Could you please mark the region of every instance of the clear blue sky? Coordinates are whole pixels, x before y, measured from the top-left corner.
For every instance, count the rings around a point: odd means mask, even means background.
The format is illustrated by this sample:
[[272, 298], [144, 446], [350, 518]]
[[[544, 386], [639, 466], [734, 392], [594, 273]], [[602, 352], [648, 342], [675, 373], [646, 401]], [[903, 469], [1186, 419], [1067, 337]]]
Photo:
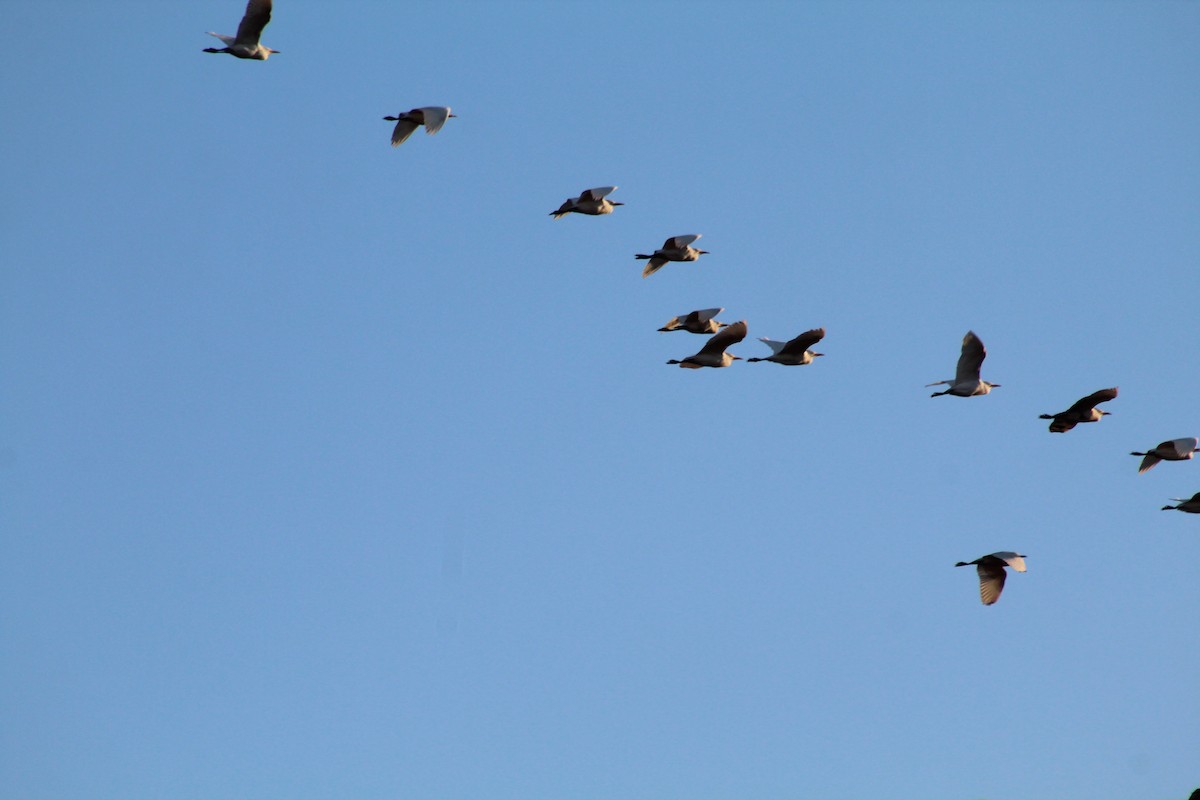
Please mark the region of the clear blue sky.
[[[0, 85], [4, 124], [0, 557], [0, 793], [25, 800], [204, 798], [694, 799], [1181, 800], [1200, 783], [1200, 517], [1158, 509], [1200, 490], [1200, 462], [1166, 463], [1139, 477], [1131, 451], [1200, 432], [1200, 48], [1200, 3], [340, 3], [279, 0], [263, 42], [282, 52], [264, 64], [204, 54], [208, 31], [235, 32], [243, 0], [6, 5]], [[766, 355], [756, 336], [782, 339], [824, 325], [823, 359], [800, 369], [740, 362], [725, 370], [684, 371], [664, 363], [697, 351], [702, 337], [654, 330], [675, 314], [715, 305], [750, 325], [740, 356]], [[924, 384], [949, 377], [968, 328], [989, 346], [983, 376], [1003, 386], [985, 398], [931, 398]], [[995, 607], [981, 606], [974, 572], [952, 564], [1009, 548], [1030, 556]], [[1036, 417], [1114, 384], [1113, 416], [1059, 436]], [[642, 280], [634, 254], [694, 231], [711, 255]], [[451, 105], [460, 117], [393, 150], [385, 115], [423, 105]], [[568, 195], [614, 183], [625, 206], [609, 217], [548, 217]]]

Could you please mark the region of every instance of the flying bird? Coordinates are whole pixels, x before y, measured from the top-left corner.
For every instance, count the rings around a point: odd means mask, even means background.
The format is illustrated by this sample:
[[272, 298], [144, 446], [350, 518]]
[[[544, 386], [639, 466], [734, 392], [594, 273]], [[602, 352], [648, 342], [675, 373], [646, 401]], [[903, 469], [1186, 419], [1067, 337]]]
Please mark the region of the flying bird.
[[449, 107], [420, 107], [401, 113], [397, 116], [385, 116], [383, 120], [396, 122], [391, 139], [391, 146], [396, 147], [410, 137], [417, 127], [424, 125], [427, 134], [432, 135], [438, 132], [443, 126], [448, 118], [456, 117]]
[[263, 46], [259, 41], [263, 30], [270, 20], [272, 9], [272, 0], [249, 0], [235, 38], [209, 31], [208, 34], [220, 39], [227, 45], [223, 48], [205, 48], [202, 52], [215, 53], [228, 53], [240, 59], [266, 60], [270, 55], [280, 52]]
[[1005, 584], [1006, 577], [1005, 566], [1010, 567], [1019, 572], [1026, 572], [1026, 566], [1024, 560], [1027, 556], [1009, 551], [1002, 551], [984, 556], [971, 562], [957, 562], [956, 567], [976, 565], [980, 583], [980, 592], [981, 602], [985, 605], [992, 605], [998, 600]]
[[657, 271], [669, 261], [685, 262], [690, 261], [696, 261], [700, 256], [709, 252], [689, 246], [702, 236], [699, 234], [689, 234], [668, 238], [661, 249], [656, 250], [652, 255], [638, 254], [634, 257], [639, 260], [649, 260], [641, 276], [646, 277]]
[[744, 320], [729, 325], [722, 329], [711, 337], [699, 352], [682, 360], [669, 360], [667, 364], [677, 364], [682, 368], [697, 369], [703, 367], [719, 368], [728, 366], [741, 358], [725, 352], [726, 348], [743, 340], [748, 332], [747, 324]]
[[784, 365], [806, 365], [812, 363], [813, 358], [825, 355], [808, 350], [825, 336], [825, 328], [815, 328], [807, 331], [786, 342], [776, 341], [760, 337], [760, 341], [768, 345], [773, 350], [772, 355], [762, 358], [748, 358], [748, 362], [768, 361]]
[[725, 309], [721, 308], [712, 308], [710, 309], [696, 310], [672, 318], [658, 331], [667, 332], [682, 330], [696, 334], [712, 334], [729, 325], [713, 319]]
[[1175, 461], [1189, 460], [1193, 458], [1200, 440], [1193, 438], [1182, 438], [1163, 442], [1147, 452], [1131, 452], [1133, 456], [1145, 456], [1138, 470], [1139, 474], [1146, 472], [1162, 460]]
[[986, 350], [981, 340], [973, 331], [968, 331], [962, 341], [961, 353], [957, 363], [955, 379], [939, 381], [925, 386], [949, 385], [949, 389], [931, 394], [931, 397], [946, 395], [968, 397], [988, 394], [992, 389], [1001, 386], [980, 379], [980, 371], [982, 363], [986, 357]]
[[1176, 506], [1165, 505], [1161, 510], [1179, 510], [1188, 513], [1200, 513], [1200, 492], [1198, 492], [1190, 498], [1186, 499], [1180, 498], [1170, 498], [1180, 504]]
[[625, 205], [620, 202], [606, 200], [607, 195], [616, 190], [616, 186], [594, 188], [586, 190], [578, 197], [569, 198], [555, 211], [550, 213], [556, 220], [570, 213], [576, 213], [588, 215], [603, 215], [612, 213], [616, 206]]
[[1095, 422], [1099, 421], [1103, 415], [1111, 415], [1111, 412], [1101, 411], [1094, 407], [1099, 404], [1113, 400], [1118, 396], [1118, 387], [1101, 390], [1083, 398], [1078, 401], [1065, 411], [1054, 414], [1042, 414], [1038, 418], [1052, 420], [1049, 428], [1049, 432], [1065, 432], [1074, 428], [1077, 424]]

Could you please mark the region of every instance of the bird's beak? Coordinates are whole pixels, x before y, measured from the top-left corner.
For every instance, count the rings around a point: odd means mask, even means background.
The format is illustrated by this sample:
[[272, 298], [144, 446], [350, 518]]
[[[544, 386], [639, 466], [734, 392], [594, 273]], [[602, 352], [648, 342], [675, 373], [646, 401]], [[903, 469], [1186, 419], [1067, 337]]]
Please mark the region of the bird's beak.
[[268, 48], [268, 52], [272, 54], [279, 54], [281, 51], [276, 50]]
[[612, 205], [617, 206], [621, 206], [625, 204], [621, 202], [620, 202], [612, 201]]
[[703, 254], [709, 254], [709, 251], [699, 250], [697, 250], [698, 253]]
[[992, 383], [988, 385], [992, 388], [998, 388], [1002, 385], [998, 384], [996, 384]]
[[1102, 411], [1100, 412], [1102, 416], [1107, 415], [1112, 415], [1112, 412], [1104, 411]]
[[818, 353], [814, 352], [813, 354], [812, 352], [813, 357], [818, 357], [826, 355], [822, 353]]
[[452, 113], [448, 115], [448, 117], [455, 118], [459, 117], [458, 116], [458, 115]]
[[744, 360], [743, 358], [735, 355], [731, 357], [734, 360]]

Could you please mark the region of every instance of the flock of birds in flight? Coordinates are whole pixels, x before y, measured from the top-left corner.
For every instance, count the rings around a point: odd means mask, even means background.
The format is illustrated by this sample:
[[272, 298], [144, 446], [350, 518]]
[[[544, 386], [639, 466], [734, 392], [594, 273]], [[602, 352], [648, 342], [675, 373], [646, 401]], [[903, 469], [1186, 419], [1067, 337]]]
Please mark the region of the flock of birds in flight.
[[[709, 308], [674, 316], [659, 332], [681, 331], [711, 336], [696, 354], [666, 363], [684, 368], [723, 368], [742, 358], [727, 352], [729, 347], [744, 340], [749, 331], [745, 319], [731, 324], [716, 321], [723, 308]], [[205, 53], [227, 53], [241, 59], [264, 60], [279, 52], [260, 43], [261, 33], [271, 18], [272, 0], [249, 0], [235, 37], [208, 32], [225, 43], [225, 48], [204, 48]], [[987, 354], [983, 342], [972, 330], [964, 336], [954, 378], [926, 385], [949, 387], [930, 396], [982, 397], [1001, 385], [980, 379], [981, 366]], [[955, 566], [976, 566], [982, 604], [992, 606], [999, 598], [1006, 580], [1006, 567], [1025, 573], [1025, 555], [1010, 551], [1000, 551]], [[1109, 413], [1096, 407], [1118, 397], [1117, 387], [1099, 390], [1080, 399], [1060, 413], [1039, 415], [1041, 419], [1050, 419], [1049, 432], [1068, 432], [1079, 424], [1096, 422]], [[810, 349], [825, 337], [825, 328], [813, 328], [785, 342], [760, 338], [773, 352], [768, 357], [744, 359], [748, 362], [766, 361], [787, 366], [804, 366], [823, 355]], [[428, 135], [436, 134], [453, 115], [449, 107], [428, 106], [382, 118], [396, 123], [390, 140], [393, 147], [406, 141], [418, 127], [424, 126]], [[641, 276], [648, 277], [670, 262], [693, 262], [708, 252], [692, 246], [702, 235], [688, 234], [667, 238], [662, 247], [649, 254], [636, 254], [635, 259], [647, 261]], [[595, 216], [611, 214], [622, 203], [607, 199], [617, 186], [591, 188], [568, 199], [549, 215], [558, 220], [572, 213]], [[1192, 460], [1200, 444], [1197, 438], [1181, 438], [1162, 442], [1149, 451], [1131, 453], [1143, 457], [1138, 473], [1144, 473], [1161, 461]], [[1161, 508], [1200, 514], [1200, 491], [1189, 498], [1171, 498], [1179, 504]]]

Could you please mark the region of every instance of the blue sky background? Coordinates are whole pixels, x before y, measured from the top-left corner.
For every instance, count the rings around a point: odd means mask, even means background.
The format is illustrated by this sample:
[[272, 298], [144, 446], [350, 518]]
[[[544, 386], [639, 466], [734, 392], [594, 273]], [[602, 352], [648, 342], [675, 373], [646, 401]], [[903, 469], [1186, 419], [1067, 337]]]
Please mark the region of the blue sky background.
[[[1200, 785], [1200, 518], [1158, 508], [1200, 490], [1200, 464], [1165, 462], [1141, 477], [1130, 451], [1199, 432], [1200, 3], [420, 4], [279, 1], [263, 42], [283, 52], [265, 64], [203, 54], [208, 31], [235, 32], [241, 0], [182, 3], [4, 4], [10, 36], [0, 54], [3, 214], [0, 630], [0, 789], [15, 798], [927, 798], [1171, 800]], [[750, 325], [740, 356], [767, 354], [755, 337], [785, 338], [824, 325], [823, 358], [803, 369], [739, 362], [724, 370], [682, 371], [663, 362], [696, 352], [702, 337], [654, 330], [675, 314], [714, 305]], [[949, 377], [968, 328], [990, 348], [982, 376], [1003, 386], [985, 398], [931, 398], [924, 384]], [[1008, 548], [1030, 555], [995, 607], [980, 606], [975, 574], [952, 564]], [[1114, 384], [1122, 391], [1102, 423], [1051, 436], [1038, 416]], [[451, 105], [460, 117], [393, 150], [382, 115], [429, 104]], [[634, 254], [691, 231], [712, 254], [642, 279]], [[613, 183], [624, 206], [608, 218], [548, 217], [566, 196]]]

